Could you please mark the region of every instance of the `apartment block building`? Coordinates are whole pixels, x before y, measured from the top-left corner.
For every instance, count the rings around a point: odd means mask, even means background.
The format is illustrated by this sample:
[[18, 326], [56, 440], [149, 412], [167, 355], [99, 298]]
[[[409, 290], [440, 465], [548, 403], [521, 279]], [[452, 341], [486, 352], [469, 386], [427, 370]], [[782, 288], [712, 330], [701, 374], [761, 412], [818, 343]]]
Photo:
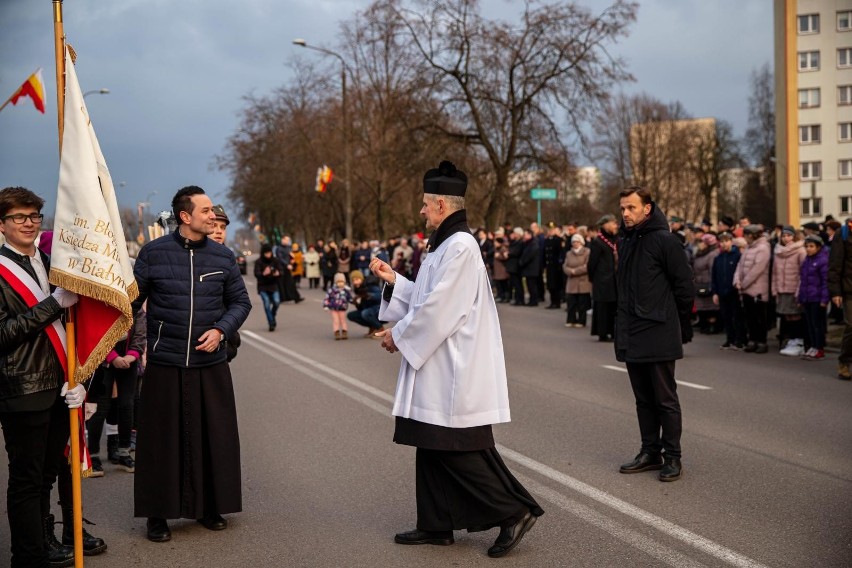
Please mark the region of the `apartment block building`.
[[775, 28], [776, 172], [779, 221], [789, 222], [822, 220], [828, 213], [838, 217], [852, 217], [852, 0], [775, 0]]

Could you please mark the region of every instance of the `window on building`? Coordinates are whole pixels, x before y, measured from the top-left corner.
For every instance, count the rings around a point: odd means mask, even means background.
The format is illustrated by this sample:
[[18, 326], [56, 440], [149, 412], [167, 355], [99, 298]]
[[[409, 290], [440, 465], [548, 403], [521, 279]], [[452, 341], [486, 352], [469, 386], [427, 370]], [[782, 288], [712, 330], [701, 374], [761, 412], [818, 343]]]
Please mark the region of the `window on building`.
[[852, 178], [852, 159], [846, 159], [842, 160], [839, 160], [839, 165], [838, 172], [839, 178], [846, 179]]
[[852, 196], [840, 196], [840, 214], [846, 216], [852, 214]]
[[804, 71], [819, 70], [820, 66], [819, 61], [819, 56], [820, 52], [818, 51], [799, 52], [799, 66], [798, 64], [799, 71]]
[[800, 144], [816, 144], [821, 142], [821, 130], [820, 125], [806, 125], [799, 127], [799, 140]]
[[838, 140], [841, 142], [848, 142], [852, 141], [852, 122], [848, 122], [844, 123], [838, 123]]
[[798, 31], [800, 34], [815, 33], [819, 33], [819, 14], [810, 14], [806, 15], [802, 15], [798, 16]]
[[838, 11], [837, 14], [837, 31], [848, 31], [852, 30], [852, 11]]
[[815, 197], [805, 198], [800, 200], [801, 204], [801, 216], [818, 216], [822, 214], [821, 202], [821, 198]]
[[838, 87], [838, 105], [848, 105], [852, 104], [852, 85], [842, 85]]
[[810, 88], [808, 89], [799, 89], [798, 93], [799, 95], [799, 108], [814, 108], [820, 106], [820, 88]]
[[838, 48], [837, 53], [837, 66], [840, 68], [845, 68], [852, 67], [852, 47], [847, 48]]
[[800, 181], [813, 181], [821, 179], [821, 161], [814, 161], [812, 162], [800, 162]]

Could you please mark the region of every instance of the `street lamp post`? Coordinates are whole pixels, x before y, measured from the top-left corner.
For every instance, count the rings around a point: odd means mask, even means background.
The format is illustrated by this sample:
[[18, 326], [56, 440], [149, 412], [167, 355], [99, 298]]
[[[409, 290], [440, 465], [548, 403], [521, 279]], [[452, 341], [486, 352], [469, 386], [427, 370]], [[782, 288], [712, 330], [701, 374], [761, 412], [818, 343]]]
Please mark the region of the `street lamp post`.
[[350, 166], [351, 162], [351, 150], [349, 142], [349, 129], [347, 99], [346, 76], [347, 65], [345, 60], [339, 53], [325, 48], [313, 46], [306, 43], [304, 39], [299, 38], [292, 41], [293, 44], [329, 55], [336, 57], [341, 63], [342, 108], [343, 132], [345, 157], [344, 168], [345, 229], [345, 235], [347, 239], [352, 239], [352, 217], [351, 184]]
[[102, 88], [100, 89], [92, 90], [88, 91], [83, 94], [83, 98], [91, 94], [109, 94], [110, 90], [107, 88]]

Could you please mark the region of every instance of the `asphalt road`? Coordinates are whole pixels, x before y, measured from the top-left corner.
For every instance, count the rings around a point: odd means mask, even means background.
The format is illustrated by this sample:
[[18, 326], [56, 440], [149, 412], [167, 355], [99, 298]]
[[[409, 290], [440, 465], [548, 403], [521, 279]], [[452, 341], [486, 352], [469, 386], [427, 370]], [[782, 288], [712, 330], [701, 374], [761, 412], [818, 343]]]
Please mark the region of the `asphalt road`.
[[[718, 351], [719, 336], [698, 336], [676, 368], [684, 417], [684, 477], [678, 482], [661, 484], [654, 473], [619, 475], [617, 466], [638, 452], [639, 438], [631, 389], [622, 365], [615, 362], [611, 344], [600, 344], [584, 330], [564, 328], [564, 311], [499, 306], [507, 360], [513, 422], [494, 428], [499, 448], [509, 467], [536, 497], [547, 512], [510, 556], [495, 561], [484, 554], [498, 532], [458, 533], [452, 547], [394, 545], [393, 533], [414, 527], [414, 449], [393, 444], [390, 407], [399, 361], [352, 327], [349, 341], [333, 341], [330, 318], [320, 307], [321, 292], [304, 290], [306, 303], [281, 306], [278, 331], [268, 333], [259, 299], [252, 291], [255, 308], [243, 329], [243, 347], [232, 365], [239, 405], [244, 513], [229, 516], [229, 530], [213, 534], [191, 520], [172, 522], [173, 540], [159, 545], [146, 541], [144, 520], [132, 518], [132, 475], [105, 463], [106, 477], [83, 480], [85, 516], [98, 524], [89, 531], [108, 540], [108, 553], [87, 559], [86, 566], [297, 567], [489, 566], [498, 563], [509, 566], [836, 567], [852, 566], [852, 384], [834, 379], [834, 361], [808, 362], [773, 354], [759, 355]], [[0, 565], [9, 565], [8, 524], [0, 522]]]

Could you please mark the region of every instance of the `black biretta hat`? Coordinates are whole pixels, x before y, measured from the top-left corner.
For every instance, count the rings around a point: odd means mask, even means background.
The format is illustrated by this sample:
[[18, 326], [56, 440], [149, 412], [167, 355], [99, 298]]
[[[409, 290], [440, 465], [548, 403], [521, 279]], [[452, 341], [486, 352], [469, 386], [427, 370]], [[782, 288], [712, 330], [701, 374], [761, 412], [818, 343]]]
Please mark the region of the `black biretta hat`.
[[455, 165], [451, 162], [445, 160], [441, 162], [438, 168], [427, 171], [423, 178], [424, 193], [442, 195], [464, 197], [467, 186], [467, 176], [461, 171], [456, 169]]

